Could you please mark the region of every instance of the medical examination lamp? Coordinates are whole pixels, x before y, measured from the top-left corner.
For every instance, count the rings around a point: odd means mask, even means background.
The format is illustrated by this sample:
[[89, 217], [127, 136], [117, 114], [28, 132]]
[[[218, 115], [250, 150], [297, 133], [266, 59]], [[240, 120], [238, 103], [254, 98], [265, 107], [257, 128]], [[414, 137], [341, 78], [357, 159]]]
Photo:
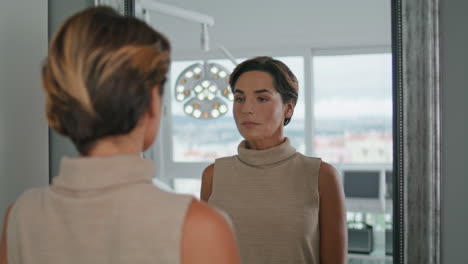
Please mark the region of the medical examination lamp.
[[[175, 88], [175, 99], [179, 102], [183, 103], [183, 110], [185, 114], [197, 119], [215, 119], [225, 115], [228, 111], [228, 102], [233, 101], [234, 97], [228, 84], [229, 72], [226, 68], [219, 64], [205, 61], [202, 63], [195, 63], [183, 70], [176, 80]], [[140, 0], [136, 2], [136, 12], [142, 13], [147, 23], [151, 25], [150, 15], [148, 11], [158, 12], [201, 24], [201, 47], [204, 52], [209, 51], [209, 40], [208, 27], [214, 26], [214, 18], [200, 13], [151, 0]], [[237, 63], [233, 56], [224, 47], [220, 47], [221, 51], [237, 66]]]

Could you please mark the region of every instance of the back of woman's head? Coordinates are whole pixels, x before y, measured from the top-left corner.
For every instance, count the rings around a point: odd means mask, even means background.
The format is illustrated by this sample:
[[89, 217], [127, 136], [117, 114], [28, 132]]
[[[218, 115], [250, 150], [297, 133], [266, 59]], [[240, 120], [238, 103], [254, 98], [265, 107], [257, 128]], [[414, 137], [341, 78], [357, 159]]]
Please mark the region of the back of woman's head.
[[144, 113], [150, 108], [152, 89], [158, 87], [160, 96], [163, 92], [163, 88], [170, 62], [170, 45], [168, 40], [145, 23], [135, 18], [122, 16], [109, 7], [93, 7], [76, 14], [65, 21], [55, 34], [50, 44], [49, 53], [42, 68], [42, 78], [47, 100], [47, 116], [49, 125], [62, 135], [70, 138], [81, 154], [87, 154], [97, 140], [105, 137], [126, 134], [133, 130]]

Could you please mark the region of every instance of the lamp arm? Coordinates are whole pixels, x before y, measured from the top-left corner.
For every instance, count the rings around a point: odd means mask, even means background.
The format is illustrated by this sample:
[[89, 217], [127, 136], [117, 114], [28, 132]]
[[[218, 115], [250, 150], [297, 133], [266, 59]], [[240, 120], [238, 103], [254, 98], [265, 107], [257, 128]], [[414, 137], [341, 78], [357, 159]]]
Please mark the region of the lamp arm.
[[239, 65], [238, 64], [235, 58], [232, 54], [232, 53], [229, 52], [226, 47], [222, 46], [219, 47], [226, 56], [234, 65], [235, 66]]
[[210, 16], [194, 11], [189, 10], [166, 4], [152, 0], [141, 0], [136, 2], [138, 7], [138, 3], [141, 9], [145, 9], [173, 16], [193, 22], [204, 24], [208, 26], [214, 26], [214, 18]]

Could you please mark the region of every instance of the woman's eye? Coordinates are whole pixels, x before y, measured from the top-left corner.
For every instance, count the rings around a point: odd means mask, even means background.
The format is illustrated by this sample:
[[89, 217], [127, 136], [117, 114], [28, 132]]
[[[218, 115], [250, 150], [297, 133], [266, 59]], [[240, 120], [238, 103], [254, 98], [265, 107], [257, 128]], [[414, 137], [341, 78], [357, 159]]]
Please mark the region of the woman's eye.
[[259, 102], [264, 102], [268, 101], [268, 99], [260, 97], [257, 99]]
[[244, 99], [240, 97], [236, 97], [238, 98], [235, 98], [235, 102], [242, 102], [243, 100]]

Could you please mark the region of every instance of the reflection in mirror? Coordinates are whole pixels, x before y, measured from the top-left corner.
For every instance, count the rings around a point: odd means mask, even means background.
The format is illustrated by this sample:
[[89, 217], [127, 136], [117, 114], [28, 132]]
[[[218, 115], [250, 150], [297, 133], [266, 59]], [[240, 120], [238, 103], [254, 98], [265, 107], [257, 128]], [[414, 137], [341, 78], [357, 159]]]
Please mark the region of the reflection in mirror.
[[[392, 204], [393, 147], [392, 122], [392, 66], [390, 50], [390, 1], [362, 1], [358, 2], [340, 1], [289, 1], [285, 3], [268, 3], [268, 15], [263, 4], [246, 0], [224, 5], [214, 5], [209, 1], [195, 1], [173, 0], [171, 5], [214, 18], [214, 24], [205, 32], [193, 16], [184, 18], [166, 11], [144, 9], [144, 4], [152, 1], [136, 1], [135, 10], [136, 14], [167, 35], [173, 43], [172, 63], [165, 94], [165, 113], [159, 139], [147, 155], [156, 161], [158, 169], [155, 183], [181, 193], [187, 193], [200, 196], [202, 170], [218, 158], [237, 154], [237, 147], [242, 139], [234, 123], [229, 88], [217, 80], [225, 80], [235, 67], [234, 61], [238, 63], [254, 56], [263, 55], [271, 56], [284, 62], [297, 77], [299, 85], [299, 98], [291, 123], [285, 127], [285, 134], [299, 153], [309, 156], [319, 157], [334, 166], [340, 174], [346, 199], [348, 235], [348, 263], [392, 263]], [[209, 108], [203, 103], [208, 100], [219, 100]], [[202, 44], [199, 35], [208, 36]], [[226, 47], [229, 52], [222, 52], [221, 46]], [[208, 82], [204, 84], [200, 80], [206, 77]]]

